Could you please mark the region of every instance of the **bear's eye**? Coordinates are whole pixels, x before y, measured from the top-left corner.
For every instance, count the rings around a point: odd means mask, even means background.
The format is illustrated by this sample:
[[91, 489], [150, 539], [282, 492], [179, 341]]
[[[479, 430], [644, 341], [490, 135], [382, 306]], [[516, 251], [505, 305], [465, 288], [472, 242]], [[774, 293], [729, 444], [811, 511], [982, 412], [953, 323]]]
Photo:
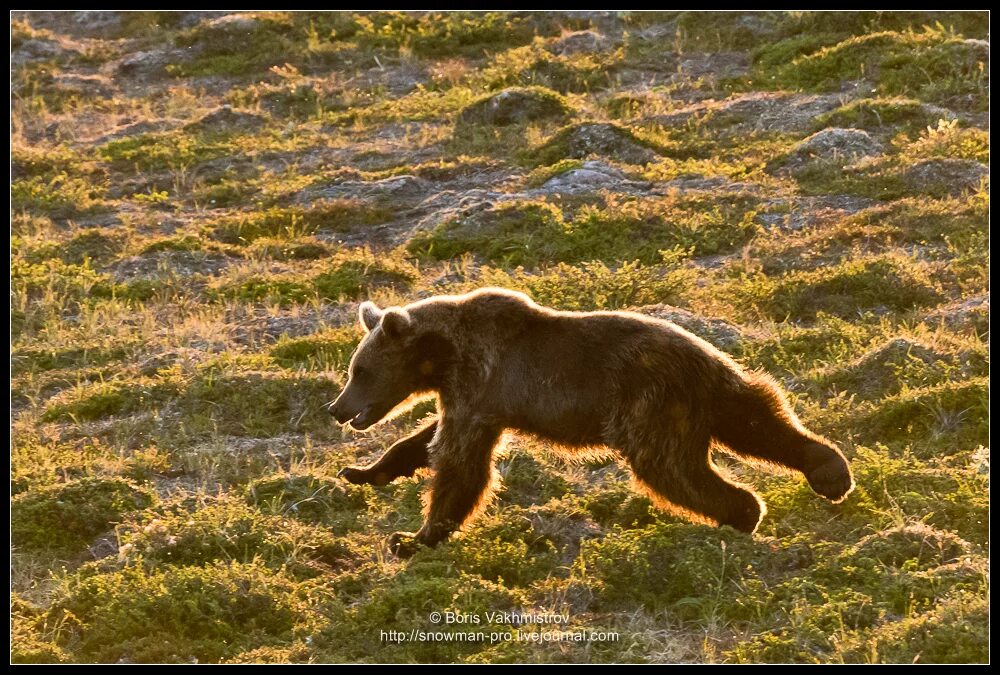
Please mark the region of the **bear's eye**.
[[357, 380], [363, 380], [367, 379], [369, 373], [368, 370], [362, 367], [356, 367], [353, 372], [352, 377]]

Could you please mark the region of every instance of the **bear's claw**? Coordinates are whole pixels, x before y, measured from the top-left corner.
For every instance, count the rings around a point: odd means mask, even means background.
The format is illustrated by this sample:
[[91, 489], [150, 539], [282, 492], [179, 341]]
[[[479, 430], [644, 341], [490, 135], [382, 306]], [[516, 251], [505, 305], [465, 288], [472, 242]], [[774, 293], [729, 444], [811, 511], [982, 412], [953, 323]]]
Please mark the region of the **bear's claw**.
[[391, 553], [399, 558], [408, 558], [415, 554], [421, 546], [414, 533], [408, 532], [396, 532], [389, 536], [388, 547]]
[[353, 484], [365, 484], [369, 482], [367, 474], [364, 470], [356, 467], [344, 467], [338, 472], [337, 476]]
[[806, 477], [812, 489], [819, 494], [835, 503], [842, 501], [853, 489], [855, 484], [849, 468], [845, 460], [840, 457], [836, 457], [825, 462], [808, 473]]

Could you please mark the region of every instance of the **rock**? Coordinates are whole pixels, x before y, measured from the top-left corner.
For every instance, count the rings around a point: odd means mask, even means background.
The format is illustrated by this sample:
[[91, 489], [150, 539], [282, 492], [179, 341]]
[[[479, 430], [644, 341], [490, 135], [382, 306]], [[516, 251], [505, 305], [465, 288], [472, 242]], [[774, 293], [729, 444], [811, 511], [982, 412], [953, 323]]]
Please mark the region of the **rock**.
[[815, 117], [839, 106], [840, 102], [836, 95], [810, 95], [779, 92], [756, 92], [735, 96], [723, 101], [704, 101], [666, 114], [653, 117], [648, 120], [666, 126], [680, 126], [694, 119], [703, 119], [703, 123], [712, 128], [727, 128], [737, 131], [761, 130], [766, 131], [807, 131], [813, 127]]
[[910, 190], [931, 195], [954, 195], [978, 188], [982, 179], [989, 176], [989, 167], [973, 160], [945, 158], [936, 158], [923, 161], [906, 168], [902, 173], [902, 181]]
[[34, 61], [47, 61], [63, 59], [69, 56], [79, 55], [78, 51], [64, 47], [54, 40], [43, 38], [33, 38], [25, 40], [11, 49], [11, 65], [16, 67]]
[[490, 126], [503, 126], [523, 123], [539, 119], [563, 120], [569, 117], [572, 111], [562, 97], [556, 93], [540, 87], [511, 88], [469, 104], [459, 115], [456, 124], [456, 129], [485, 125]]
[[520, 195], [479, 189], [474, 189], [462, 192], [451, 190], [436, 192], [419, 205], [419, 211], [428, 214], [418, 220], [411, 234], [432, 230], [439, 224], [450, 221], [459, 221], [465, 223], [476, 224], [482, 219], [482, 215], [501, 202], [516, 199]]
[[745, 332], [738, 327], [722, 319], [704, 317], [684, 309], [669, 305], [659, 304], [640, 307], [636, 311], [642, 314], [671, 322], [707, 341], [723, 351], [730, 352], [738, 350], [746, 339]]
[[988, 293], [964, 300], [960, 300], [938, 307], [924, 315], [923, 322], [936, 325], [942, 323], [953, 330], [966, 331], [982, 336], [989, 334], [990, 302]]
[[584, 159], [592, 155], [599, 155], [630, 164], [644, 164], [654, 160], [658, 155], [650, 146], [639, 139], [629, 130], [614, 124], [606, 123], [581, 123], [564, 129], [546, 143], [540, 150], [541, 155], [553, 161], [566, 158]]
[[182, 50], [151, 50], [137, 52], [128, 56], [121, 61], [117, 68], [117, 73], [122, 76], [139, 77], [143, 78], [162, 77], [167, 75], [166, 69], [169, 64], [188, 59], [188, 54]]
[[179, 277], [190, 277], [196, 275], [217, 276], [234, 263], [234, 259], [220, 253], [193, 251], [163, 251], [158, 253], [133, 256], [119, 260], [102, 269], [111, 274], [115, 281], [120, 283], [141, 280], [158, 280], [170, 277], [175, 274]]
[[266, 124], [266, 119], [257, 114], [234, 110], [230, 105], [224, 105], [219, 108], [207, 114], [200, 119], [185, 126], [184, 130], [200, 133], [250, 133], [258, 131]]
[[382, 92], [378, 95], [388, 94], [392, 97], [401, 97], [413, 91], [421, 84], [427, 81], [428, 77], [426, 70], [411, 64], [398, 67], [373, 67], [345, 84], [345, 88]]
[[601, 190], [619, 193], [644, 194], [650, 190], [651, 184], [647, 182], [630, 180], [621, 170], [600, 161], [588, 160], [579, 168], [568, 170], [551, 178], [538, 188], [526, 191], [527, 196], [559, 194], [569, 195], [590, 193]]
[[177, 23], [177, 27], [183, 29], [191, 28], [203, 23], [207, 23], [225, 16], [229, 13], [225, 11], [212, 11], [200, 10], [198, 11], [183, 12], [181, 17]]
[[111, 132], [96, 138], [89, 142], [100, 145], [116, 139], [127, 138], [145, 134], [164, 131], [175, 128], [181, 125], [181, 122], [177, 120], [145, 120], [122, 126]]
[[73, 19], [80, 33], [89, 36], [106, 38], [115, 37], [119, 34], [122, 24], [122, 19], [119, 12], [113, 11], [90, 10], [73, 12]]
[[256, 16], [242, 13], [232, 13], [202, 22], [199, 27], [205, 39], [239, 39], [248, 37], [262, 26], [262, 20]]
[[410, 204], [423, 199], [432, 187], [427, 181], [412, 175], [401, 175], [374, 181], [347, 180], [333, 185], [309, 188], [299, 193], [294, 200], [296, 204], [308, 204], [318, 200], [326, 199], [353, 198], [395, 205]]
[[811, 135], [798, 143], [785, 155], [768, 167], [770, 171], [783, 170], [796, 170], [815, 161], [847, 164], [862, 158], [874, 156], [883, 153], [883, 146], [865, 131], [858, 129], [828, 128]]
[[715, 80], [744, 76], [750, 71], [751, 59], [749, 54], [745, 52], [710, 52], [704, 53], [685, 54], [678, 58], [676, 68], [679, 75], [686, 79], [699, 78], [711, 78]]
[[115, 89], [107, 79], [96, 75], [77, 75], [65, 73], [59, 73], [54, 76], [53, 86], [61, 92], [82, 97], [103, 98], [114, 97]]
[[591, 30], [585, 30], [566, 34], [555, 40], [547, 47], [550, 52], [560, 55], [568, 55], [584, 53], [593, 53], [610, 49], [612, 42], [605, 36]]

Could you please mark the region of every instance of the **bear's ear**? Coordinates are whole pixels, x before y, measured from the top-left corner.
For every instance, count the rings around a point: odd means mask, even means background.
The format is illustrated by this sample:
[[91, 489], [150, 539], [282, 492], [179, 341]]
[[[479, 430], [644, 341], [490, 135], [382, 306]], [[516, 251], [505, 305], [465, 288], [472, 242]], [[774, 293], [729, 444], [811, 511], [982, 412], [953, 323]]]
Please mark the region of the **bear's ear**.
[[382, 319], [383, 313], [373, 302], [367, 301], [361, 304], [359, 308], [359, 320], [367, 332], [369, 332], [379, 325], [380, 320]]
[[411, 327], [411, 317], [405, 309], [395, 308], [391, 308], [384, 311], [382, 315], [381, 325], [382, 329], [386, 336], [395, 339], [403, 337], [408, 333]]

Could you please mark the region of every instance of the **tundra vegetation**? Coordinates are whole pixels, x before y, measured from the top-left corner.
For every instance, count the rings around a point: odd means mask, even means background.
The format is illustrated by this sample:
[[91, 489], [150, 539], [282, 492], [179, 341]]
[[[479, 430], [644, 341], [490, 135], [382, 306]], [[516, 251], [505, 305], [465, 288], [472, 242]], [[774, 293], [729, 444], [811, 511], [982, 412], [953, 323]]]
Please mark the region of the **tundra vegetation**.
[[[430, 13], [14, 12], [11, 17], [12, 76], [11, 227], [11, 415], [12, 661], [21, 662], [541, 661], [546, 662], [982, 662], [988, 660], [988, 282], [988, 15], [984, 13]], [[464, 534], [404, 562], [386, 554], [386, 536], [420, 525], [420, 476], [381, 487], [349, 485], [335, 477], [342, 466], [370, 461], [433, 409], [427, 404], [364, 435], [341, 431], [322, 408], [339, 390], [360, 332], [355, 315], [360, 299], [389, 305], [488, 285], [524, 290], [542, 304], [573, 310], [630, 309], [676, 321], [752, 367], [779, 377], [806, 425], [837, 442], [851, 460], [859, 486], [843, 505], [826, 504], [800, 479], [716, 457], [726, 471], [759, 487], [770, 509], [755, 537], [675, 519], [629, 488], [629, 473], [613, 459], [568, 460], [538, 440], [512, 436], [499, 454], [500, 497]], [[612, 630], [620, 639], [583, 642], [402, 642], [382, 640], [380, 630], [432, 629], [430, 611], [484, 616], [489, 611], [566, 612], [570, 630]]]

